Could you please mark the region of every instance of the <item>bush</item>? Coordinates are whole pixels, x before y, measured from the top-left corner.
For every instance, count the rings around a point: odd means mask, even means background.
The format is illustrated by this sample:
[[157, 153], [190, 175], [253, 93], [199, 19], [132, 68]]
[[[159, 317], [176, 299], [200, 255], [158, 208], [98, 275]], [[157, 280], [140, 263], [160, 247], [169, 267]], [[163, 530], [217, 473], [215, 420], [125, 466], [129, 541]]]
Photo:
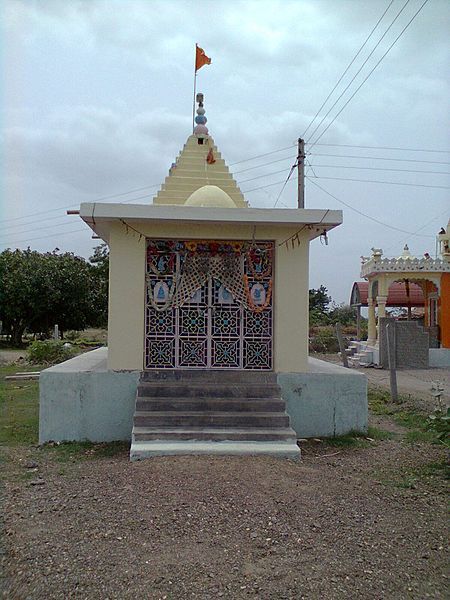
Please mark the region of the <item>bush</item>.
[[327, 353], [335, 353], [339, 351], [339, 346], [335, 331], [331, 325], [327, 327], [323, 327], [318, 330], [316, 334], [310, 337], [309, 346], [310, 351], [314, 352]]
[[35, 341], [30, 344], [27, 354], [28, 361], [33, 364], [54, 364], [62, 362], [73, 357], [74, 353], [73, 349], [65, 347], [63, 342], [54, 340], [48, 340], [44, 341]]

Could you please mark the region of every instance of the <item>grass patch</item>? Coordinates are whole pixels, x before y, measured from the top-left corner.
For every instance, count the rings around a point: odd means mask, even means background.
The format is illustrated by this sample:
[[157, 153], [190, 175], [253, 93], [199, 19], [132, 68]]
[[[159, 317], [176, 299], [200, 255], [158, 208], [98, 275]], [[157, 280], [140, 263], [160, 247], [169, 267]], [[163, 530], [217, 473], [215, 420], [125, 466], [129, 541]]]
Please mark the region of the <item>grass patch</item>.
[[371, 440], [380, 441], [392, 438], [393, 434], [390, 432], [374, 427], [369, 427], [367, 434], [359, 431], [352, 431], [347, 434], [328, 438], [324, 438], [324, 442], [329, 446], [343, 448], [369, 447], [371, 443]]
[[406, 470], [400, 473], [392, 479], [386, 480], [382, 480], [383, 484], [403, 489], [415, 489], [420, 485], [426, 484], [431, 485], [439, 484], [450, 479], [450, 468], [449, 463], [445, 460], [429, 463], [417, 468]]
[[117, 456], [129, 451], [129, 442], [122, 441], [99, 443], [95, 443], [87, 441], [81, 442], [48, 443], [42, 446], [40, 450], [46, 452], [58, 462], [63, 463], [94, 458], [105, 458]]
[[3, 377], [14, 374], [18, 371], [39, 370], [39, 367], [20, 367], [16, 365], [0, 366], [0, 445], [27, 445], [36, 444], [38, 440], [39, 412], [39, 382], [30, 380], [16, 381], [5, 381]]
[[421, 413], [410, 411], [400, 410], [394, 413], [393, 416], [394, 421], [399, 425], [409, 429], [423, 429], [426, 425], [428, 415]]
[[324, 439], [324, 442], [329, 446], [341, 448], [366, 447], [371, 443], [366, 439], [366, 435], [364, 433], [357, 431], [352, 431], [344, 435], [327, 438]]
[[394, 434], [391, 432], [377, 428], [378, 427], [369, 426], [368, 430], [367, 437], [377, 441], [381, 441], [394, 438]]
[[392, 409], [389, 405], [391, 404], [391, 399], [390, 394], [388, 391], [378, 388], [368, 388], [368, 402], [370, 411], [374, 414], [379, 415], [384, 415], [392, 413]]

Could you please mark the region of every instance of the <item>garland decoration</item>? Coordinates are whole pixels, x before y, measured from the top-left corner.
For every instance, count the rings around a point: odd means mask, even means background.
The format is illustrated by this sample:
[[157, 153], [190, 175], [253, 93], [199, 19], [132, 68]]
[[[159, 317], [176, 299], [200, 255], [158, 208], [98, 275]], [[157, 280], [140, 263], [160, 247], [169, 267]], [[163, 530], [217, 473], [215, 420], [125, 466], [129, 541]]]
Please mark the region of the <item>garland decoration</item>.
[[148, 296], [153, 309], [158, 312], [164, 312], [171, 308], [173, 303], [173, 298], [176, 290], [178, 286], [174, 278], [172, 278], [172, 284], [170, 287], [169, 292], [167, 298], [163, 304], [158, 304], [154, 299], [153, 295], [153, 291], [151, 287], [151, 280], [148, 274], [147, 276]]
[[[271, 247], [264, 249], [257, 248], [251, 247], [248, 251], [246, 255], [247, 265], [251, 274], [253, 278], [259, 281], [271, 276], [272, 274], [272, 269], [273, 251]], [[256, 269], [255, 264], [262, 265], [263, 259], [261, 254], [265, 253], [268, 260], [266, 269], [262, 272], [258, 272]]]
[[247, 299], [247, 303], [250, 310], [255, 313], [259, 313], [264, 311], [270, 305], [272, 292], [272, 288], [273, 282], [271, 277], [268, 283], [268, 288], [266, 296], [265, 301], [262, 305], [256, 305], [253, 300], [250, 289], [249, 283], [249, 279], [247, 275], [243, 276], [245, 290]]

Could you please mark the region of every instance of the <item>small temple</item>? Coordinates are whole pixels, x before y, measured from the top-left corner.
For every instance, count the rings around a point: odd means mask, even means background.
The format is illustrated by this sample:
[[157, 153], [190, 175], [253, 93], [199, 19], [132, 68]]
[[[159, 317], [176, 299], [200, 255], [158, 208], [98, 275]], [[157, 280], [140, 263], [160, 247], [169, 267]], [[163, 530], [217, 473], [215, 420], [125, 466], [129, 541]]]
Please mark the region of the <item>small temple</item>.
[[[373, 248], [371, 257], [361, 257], [361, 277], [367, 281], [354, 283], [349, 304], [356, 307], [359, 313], [361, 307], [368, 306], [368, 332], [367, 341], [358, 343], [358, 355], [362, 363], [381, 363], [380, 347], [381, 333], [380, 323], [387, 318], [386, 307], [405, 307], [410, 325], [404, 324], [403, 328], [409, 328], [409, 346], [417, 344], [416, 352], [421, 340], [427, 347], [426, 357], [420, 366], [446, 367], [450, 365], [450, 220], [446, 230], [443, 227], [437, 237], [437, 251], [435, 259], [427, 252], [420, 258], [412, 256], [406, 244], [401, 255], [393, 258], [384, 257], [381, 249]], [[419, 323], [412, 321], [412, 309], [419, 307], [423, 309]]]
[[[151, 204], [84, 203], [80, 207], [80, 217], [110, 248], [108, 348], [92, 352], [83, 365], [69, 360], [66, 367], [48, 369], [41, 378], [41, 439], [131, 439], [130, 455], [133, 460], [161, 454], [211, 453], [230, 454], [263, 454], [298, 457], [297, 438], [318, 435], [336, 435], [367, 428], [366, 376], [308, 358], [309, 243], [342, 223], [342, 211], [325, 209], [268, 209], [250, 208], [207, 128], [203, 94], [198, 94], [196, 124]], [[61, 384], [64, 372], [84, 380], [84, 407], [81, 411], [78, 383], [67, 396], [64, 428], [55, 414], [61, 409], [52, 393], [59, 377]], [[106, 387], [101, 393], [97, 378]]]

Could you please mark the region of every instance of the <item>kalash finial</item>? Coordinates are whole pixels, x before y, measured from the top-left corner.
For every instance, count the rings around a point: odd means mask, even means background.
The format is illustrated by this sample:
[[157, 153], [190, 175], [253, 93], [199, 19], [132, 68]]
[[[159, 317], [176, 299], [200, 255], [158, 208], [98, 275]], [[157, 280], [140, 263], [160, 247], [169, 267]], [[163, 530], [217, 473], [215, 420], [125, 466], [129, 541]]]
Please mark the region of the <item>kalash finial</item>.
[[205, 110], [203, 102], [204, 101], [204, 97], [203, 93], [197, 93], [196, 98], [198, 105], [197, 111], [197, 116], [195, 117], [195, 121], [196, 125], [194, 129], [193, 133], [197, 135], [208, 135], [208, 128], [206, 127], [207, 119], [205, 115]]

